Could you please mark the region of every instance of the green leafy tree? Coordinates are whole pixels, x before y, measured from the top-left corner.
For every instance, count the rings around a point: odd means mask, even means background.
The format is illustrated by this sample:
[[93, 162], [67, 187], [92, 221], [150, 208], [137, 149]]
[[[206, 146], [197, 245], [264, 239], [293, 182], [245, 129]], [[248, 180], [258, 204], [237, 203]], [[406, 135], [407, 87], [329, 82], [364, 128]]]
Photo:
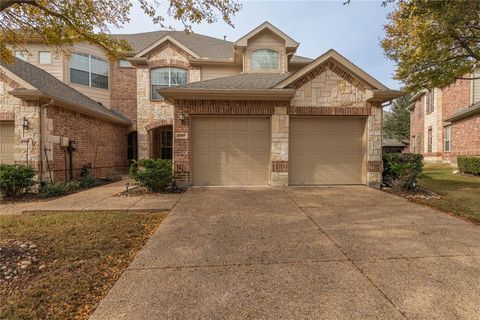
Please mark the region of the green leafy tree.
[[[85, 41], [100, 46], [110, 59], [114, 59], [130, 49], [129, 45], [124, 41], [119, 41], [110, 36], [111, 27], [119, 27], [129, 21], [129, 16], [133, 1], [126, 0], [0, 0], [0, 61], [13, 62], [13, 50], [26, 51], [25, 44], [29, 41], [37, 41], [55, 48], [59, 51], [68, 51], [75, 42]], [[191, 31], [192, 25], [204, 22], [211, 23], [216, 22], [220, 18], [228, 24], [233, 26], [231, 18], [241, 7], [235, 0], [170, 0], [166, 1], [154, 0], [137, 0], [141, 8], [148, 17], [161, 28], [172, 28], [164, 21], [167, 16], [181, 22], [187, 31]]]
[[385, 135], [389, 138], [400, 140], [404, 139], [408, 139], [410, 135], [410, 114], [407, 108], [410, 105], [409, 100], [412, 96], [410, 95], [400, 97], [393, 102], [391, 112], [385, 117], [384, 121], [383, 128]]
[[454, 82], [456, 78], [468, 77], [475, 64], [480, 63], [480, 1], [440, 0], [435, 1], [423, 0], [386, 0], [383, 4], [394, 3], [396, 8], [388, 17], [388, 23], [385, 27], [386, 34], [381, 43], [386, 55], [397, 63], [395, 78], [403, 82], [407, 91], [414, 92], [425, 88], [429, 89], [444, 86]]

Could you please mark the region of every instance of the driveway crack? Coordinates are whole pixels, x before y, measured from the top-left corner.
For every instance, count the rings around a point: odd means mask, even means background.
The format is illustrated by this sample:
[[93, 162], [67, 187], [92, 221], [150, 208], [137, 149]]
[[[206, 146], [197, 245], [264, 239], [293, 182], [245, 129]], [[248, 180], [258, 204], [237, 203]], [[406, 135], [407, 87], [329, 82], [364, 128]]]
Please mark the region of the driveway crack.
[[326, 236], [333, 244], [345, 257], [367, 280], [377, 291], [381, 293], [381, 294], [404, 318], [408, 320], [406, 315], [386, 294], [380, 287], [376, 285], [373, 281], [355, 262], [341, 247], [340, 245], [336, 243], [332, 237], [305, 211], [285, 189], [282, 190], [285, 194], [295, 205], [312, 223], [316, 226], [320, 233]]

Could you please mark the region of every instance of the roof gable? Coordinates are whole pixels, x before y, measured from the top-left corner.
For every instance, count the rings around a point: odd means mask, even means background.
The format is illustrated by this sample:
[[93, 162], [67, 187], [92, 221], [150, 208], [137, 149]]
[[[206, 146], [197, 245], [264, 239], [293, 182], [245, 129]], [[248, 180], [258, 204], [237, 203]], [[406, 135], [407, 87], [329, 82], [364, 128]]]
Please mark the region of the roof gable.
[[299, 43], [294, 40], [286, 34], [268, 22], [264, 22], [259, 26], [242, 37], [235, 42], [235, 46], [240, 47], [246, 47], [248, 44], [248, 40], [262, 32], [267, 30], [271, 32], [280, 38], [284, 40], [287, 48], [298, 48]]
[[298, 87], [309, 81], [315, 77], [320, 73], [324, 71], [325, 66], [331, 67], [331, 64], [336, 65], [339, 70], [336, 70], [336, 74], [341, 73], [342, 77], [349, 77], [352, 79], [345, 79], [351, 82], [357, 80], [367, 85], [371, 89], [388, 90], [388, 88], [344, 57], [334, 50], [331, 49], [298, 71], [294, 73], [276, 85], [275, 88], [285, 88], [291, 86]]
[[175, 39], [169, 35], [166, 35], [160, 39], [144, 49], [136, 54], [135, 57], [142, 57], [144, 56], [155, 49], [159, 46], [168, 41], [172, 43], [176, 46], [183, 50], [195, 58], [200, 58], [200, 56]]

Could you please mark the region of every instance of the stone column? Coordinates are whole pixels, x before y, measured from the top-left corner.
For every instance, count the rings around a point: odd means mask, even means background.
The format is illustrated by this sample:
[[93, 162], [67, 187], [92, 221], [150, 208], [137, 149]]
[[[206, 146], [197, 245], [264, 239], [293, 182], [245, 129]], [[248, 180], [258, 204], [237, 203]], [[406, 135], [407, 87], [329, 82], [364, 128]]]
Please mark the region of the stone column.
[[375, 188], [380, 188], [382, 177], [383, 166], [382, 157], [382, 115], [383, 111], [380, 105], [373, 105], [371, 108], [371, 114], [368, 118], [367, 129], [368, 140], [367, 175], [367, 186]]
[[145, 125], [152, 121], [151, 117], [150, 102], [149, 97], [150, 93], [149, 86], [149, 68], [137, 68], [137, 133], [138, 155], [139, 159], [149, 158], [148, 137], [147, 130], [145, 129]]
[[288, 144], [289, 138], [289, 117], [286, 107], [275, 107], [274, 113], [271, 117], [271, 130], [272, 134], [271, 139], [271, 159], [272, 163], [271, 172], [271, 186], [288, 186], [288, 154], [289, 148]]

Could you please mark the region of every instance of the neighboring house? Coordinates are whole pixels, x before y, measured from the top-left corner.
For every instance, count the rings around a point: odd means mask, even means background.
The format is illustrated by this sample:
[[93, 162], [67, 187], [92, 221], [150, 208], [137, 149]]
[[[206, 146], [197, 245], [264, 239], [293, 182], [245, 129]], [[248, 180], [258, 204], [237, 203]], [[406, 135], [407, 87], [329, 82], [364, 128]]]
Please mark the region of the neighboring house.
[[[127, 163], [127, 159], [148, 158], [173, 159], [176, 182], [183, 185], [287, 185], [362, 184], [378, 187], [381, 179], [382, 125], [382, 104], [403, 94], [389, 89], [332, 49], [314, 60], [294, 55], [299, 44], [267, 21], [235, 42], [231, 42], [193, 33], [162, 31], [134, 34], [114, 35], [131, 43], [133, 51], [125, 54], [125, 59], [105, 67], [105, 57], [94, 46], [76, 45], [70, 56], [50, 57], [51, 64], [40, 64], [34, 59], [26, 59], [67, 84], [70, 91], [89, 99], [68, 108], [60, 104], [63, 100], [48, 93], [55, 107], [45, 107], [43, 144], [47, 144], [47, 158], [38, 148], [41, 140], [36, 122], [26, 130], [22, 129], [22, 116], [38, 118], [39, 105], [49, 101], [37, 100], [27, 114], [23, 106], [31, 103], [29, 98], [16, 92], [31, 82], [29, 73], [13, 76], [15, 65], [27, 65], [21, 61], [11, 66], [2, 65], [6, 83], [13, 83], [4, 90], [0, 113], [3, 125], [14, 126], [13, 157], [9, 150], [5, 156], [16, 162], [25, 162], [26, 137], [31, 137], [34, 145], [31, 156], [43, 164], [43, 179], [48, 181], [46, 164], [55, 168], [55, 179], [61, 179], [65, 168], [64, 158], [48, 150], [60, 150], [61, 135], [77, 141], [78, 148], [73, 158], [75, 171], [88, 162], [105, 168], [104, 173]], [[68, 122], [51, 121], [51, 110], [58, 110]], [[91, 129], [93, 124], [106, 129], [103, 133]], [[32, 53], [40, 58], [43, 47]], [[16, 98], [14, 105], [2, 103]], [[91, 104], [92, 100], [102, 102]]]
[[400, 141], [393, 139], [385, 139], [384, 137], [382, 144], [382, 149], [384, 153], [402, 153], [409, 152], [409, 141], [405, 141], [405, 140]]
[[[470, 156], [480, 156], [480, 79], [471, 80], [459, 79], [450, 85], [442, 88], [436, 88], [429, 91], [423, 90], [414, 95], [411, 100], [412, 104], [408, 107], [410, 111], [410, 143], [411, 152], [420, 153], [424, 155], [426, 161], [445, 161], [453, 164], [457, 162], [457, 156], [465, 155]], [[480, 69], [464, 78], [472, 77], [480, 78]]]

